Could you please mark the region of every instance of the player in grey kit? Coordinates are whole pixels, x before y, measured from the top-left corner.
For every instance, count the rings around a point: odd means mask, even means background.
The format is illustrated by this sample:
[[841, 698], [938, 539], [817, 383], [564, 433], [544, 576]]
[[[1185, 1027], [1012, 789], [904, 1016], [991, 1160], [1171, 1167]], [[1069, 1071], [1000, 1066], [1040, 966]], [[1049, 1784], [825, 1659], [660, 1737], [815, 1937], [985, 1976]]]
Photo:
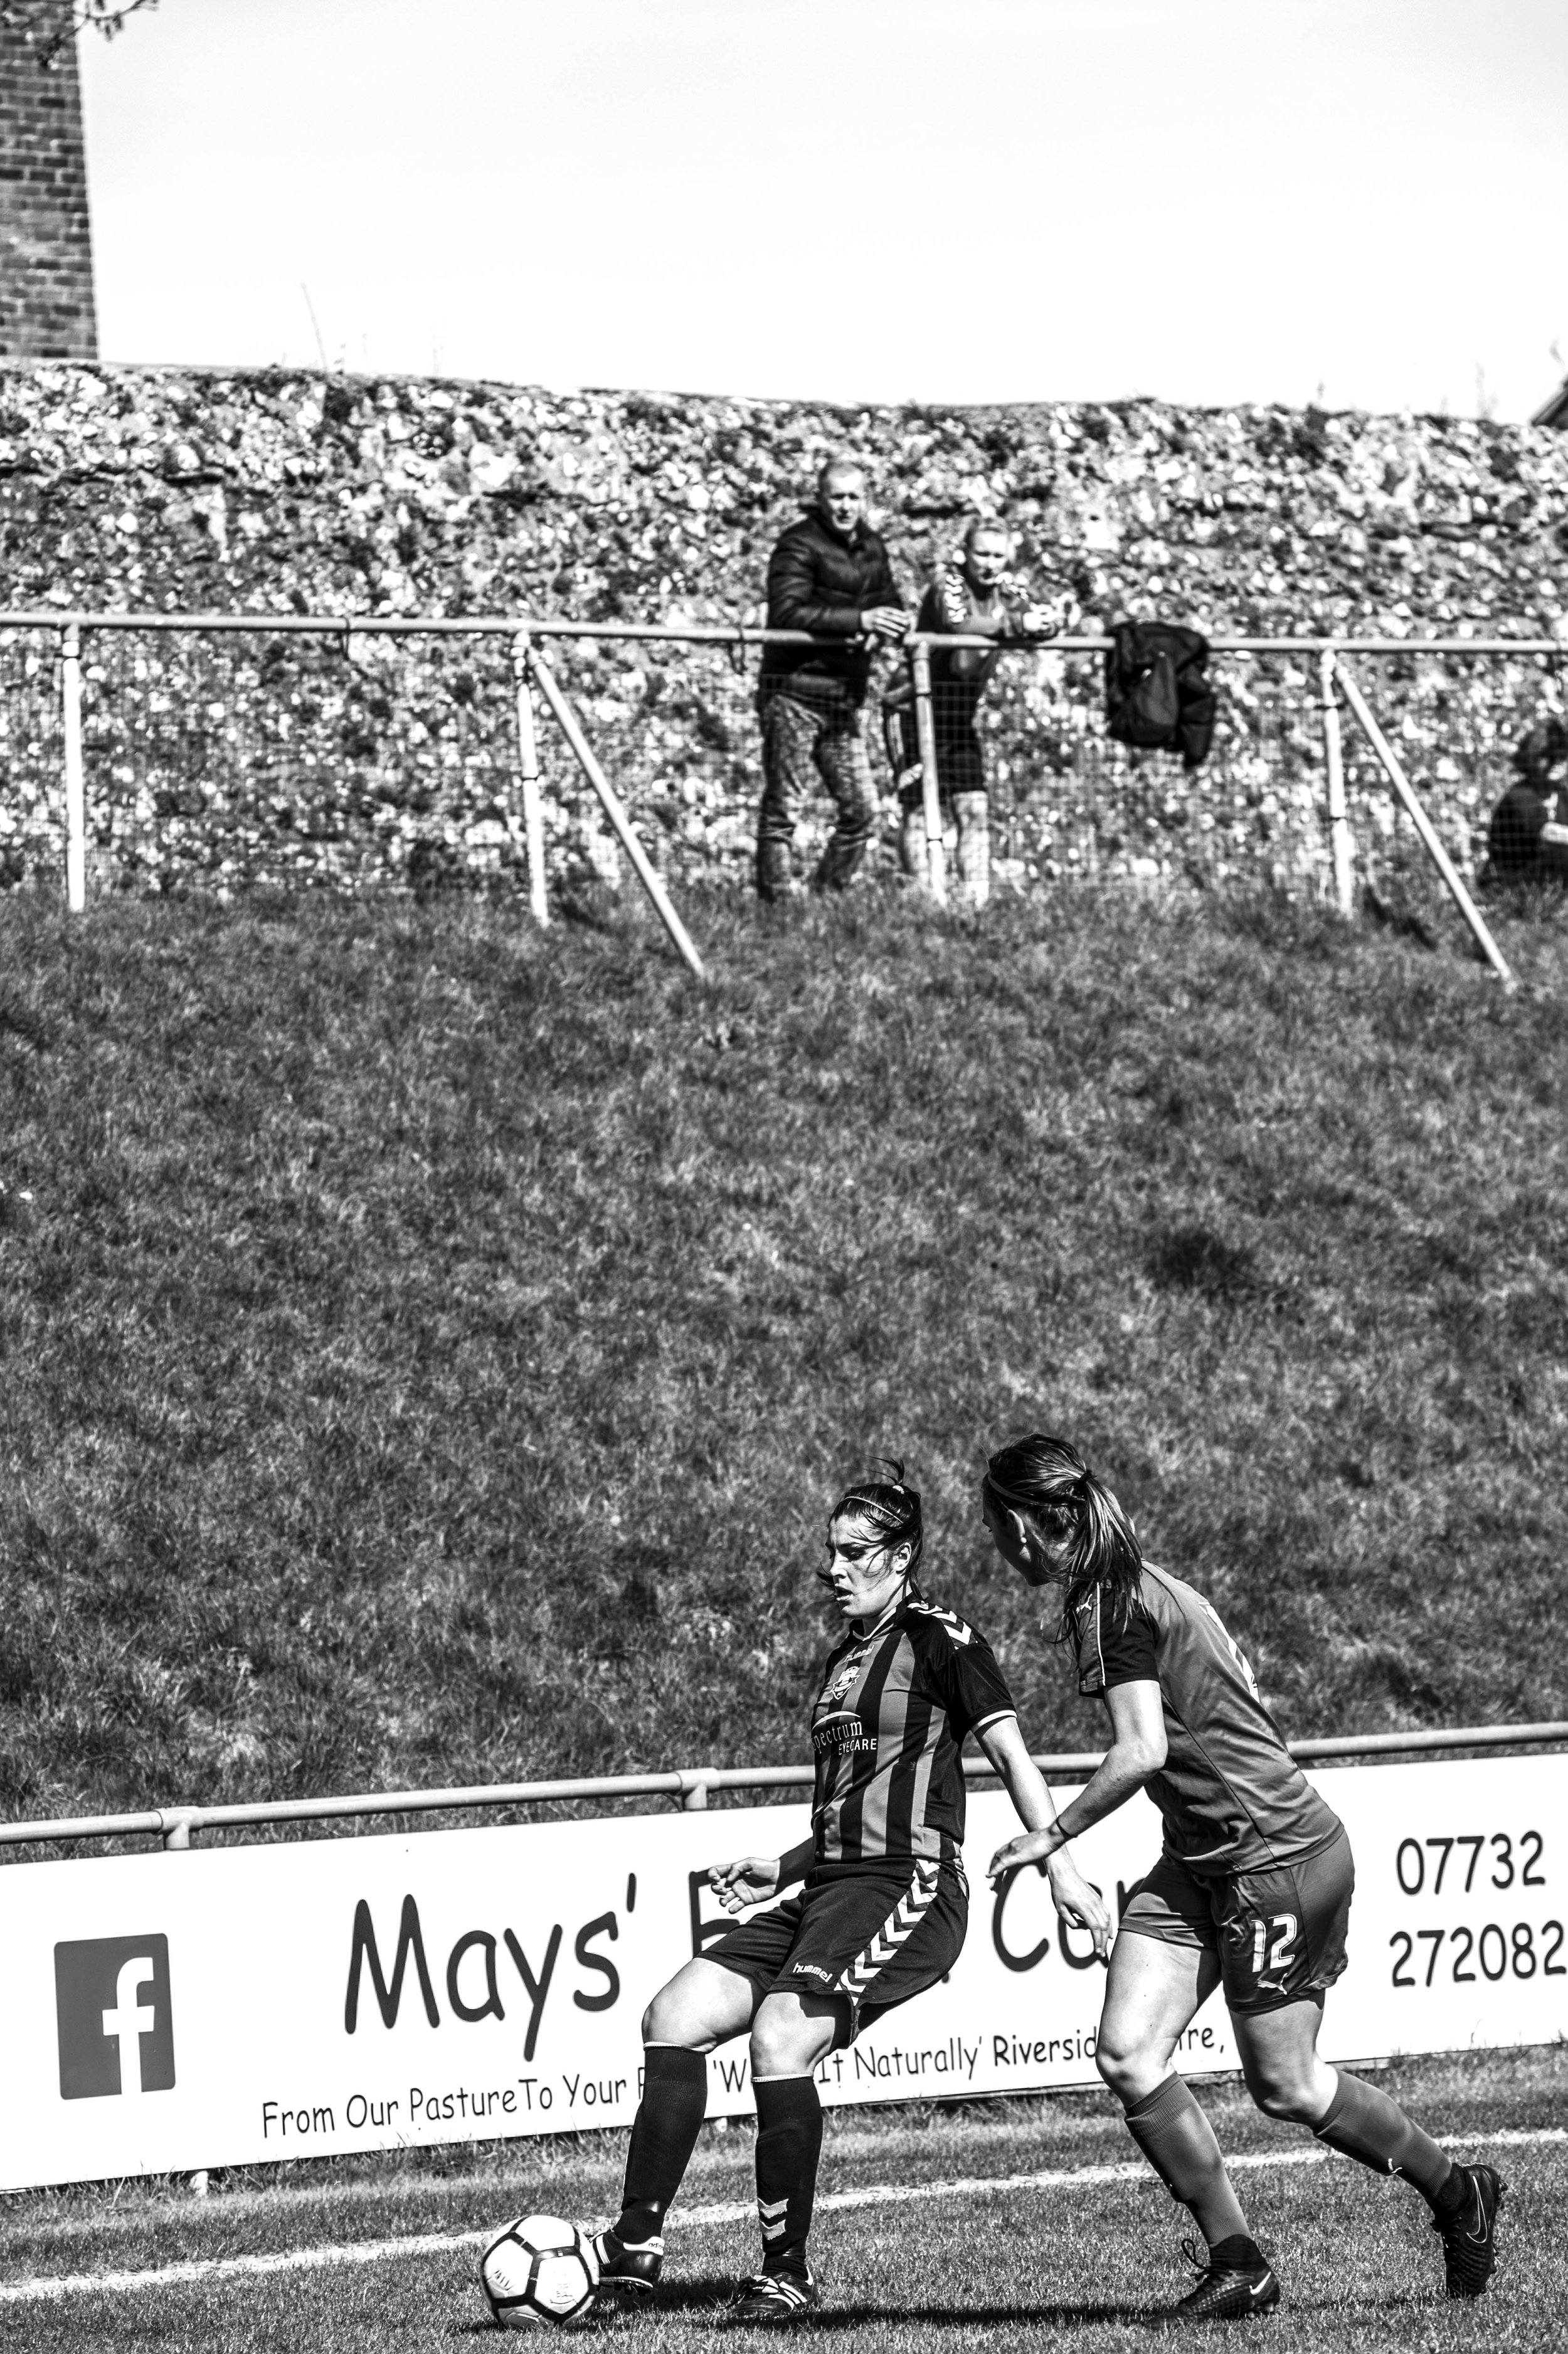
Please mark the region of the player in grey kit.
[[1111, 1716], [1113, 1744], [1087, 1785], [1049, 1827], [1013, 1838], [992, 1858], [991, 1874], [1043, 1861], [1145, 1787], [1163, 1818], [1163, 1854], [1128, 1903], [1113, 1953], [1097, 2053], [1100, 2072], [1122, 2103], [1128, 2128], [1176, 2200], [1188, 2205], [1208, 2244], [1207, 2270], [1172, 2316], [1182, 2322], [1242, 2317], [1277, 2305], [1280, 2286], [1239, 2205], [1210, 2123], [1171, 2062], [1183, 2031], [1216, 1984], [1223, 1986], [1249, 2092], [1267, 2115], [1307, 2125], [1320, 2140], [1382, 2174], [1398, 2174], [1422, 2192], [1442, 2240], [1448, 2296], [1478, 2296], [1495, 2267], [1495, 2222], [1504, 2187], [1491, 2167], [1457, 2164], [1384, 2093], [1322, 2062], [1316, 2048], [1326, 1989], [1343, 1973], [1354, 1870], [1345, 1828], [1301, 1775], [1257, 1692], [1250, 1668], [1211, 1606], [1192, 1587], [1147, 1561], [1120, 1504], [1065, 1440], [1035, 1433], [991, 1456], [981, 1493], [984, 1522], [1001, 1557], [1030, 1584], [1065, 1589], [1061, 1638], [1075, 1647], [1081, 1692], [1102, 1698]]

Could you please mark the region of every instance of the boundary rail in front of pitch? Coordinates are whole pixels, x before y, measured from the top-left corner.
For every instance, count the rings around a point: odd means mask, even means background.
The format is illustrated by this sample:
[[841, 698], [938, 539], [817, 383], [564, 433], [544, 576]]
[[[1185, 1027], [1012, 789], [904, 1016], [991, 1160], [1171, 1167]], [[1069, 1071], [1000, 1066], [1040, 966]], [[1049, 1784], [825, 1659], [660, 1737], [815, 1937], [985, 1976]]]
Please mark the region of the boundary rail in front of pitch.
[[[640, 1775], [226, 1804], [206, 1807], [174, 1805], [136, 1813], [0, 1823], [0, 1848], [110, 1838], [154, 1837], [167, 1851], [186, 1851], [201, 1831], [365, 1818], [648, 1797], [671, 1797], [685, 1810], [706, 1809], [713, 1792], [755, 1789], [810, 1789], [814, 1770], [810, 1765], [725, 1768], [701, 1766]], [[1568, 1721], [1523, 1724], [1425, 1730], [1310, 1739], [1289, 1744], [1291, 1755], [1303, 1765], [1408, 1755], [1568, 1745]], [[1086, 1776], [1101, 1762], [1102, 1751], [1037, 1755], [1034, 1763], [1047, 1776]], [[983, 1758], [966, 1760], [965, 1774], [971, 1781], [997, 1778]]]

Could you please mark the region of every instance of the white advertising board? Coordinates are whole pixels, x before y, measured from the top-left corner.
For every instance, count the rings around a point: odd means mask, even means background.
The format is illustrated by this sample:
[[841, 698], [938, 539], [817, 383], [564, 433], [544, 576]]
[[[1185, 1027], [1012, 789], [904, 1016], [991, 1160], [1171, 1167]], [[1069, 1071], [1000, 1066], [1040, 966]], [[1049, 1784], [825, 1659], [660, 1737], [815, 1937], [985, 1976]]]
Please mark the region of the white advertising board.
[[[724, 1918], [702, 1879], [706, 1865], [746, 1851], [779, 1852], [803, 1834], [807, 1809], [796, 1806], [19, 1864], [4, 1870], [0, 2008], [9, 2030], [5, 2102], [0, 2105], [0, 2188], [629, 2123], [639, 2095], [640, 2018], [646, 2000]], [[1349, 1826], [1358, 1866], [1349, 1970], [1328, 2000], [1324, 2047], [1330, 2059], [1552, 2041], [1568, 2030], [1568, 1756], [1329, 1770], [1311, 1777]], [[828, 2103], [1022, 2091], [1096, 2082], [1093, 2041], [1104, 1980], [1083, 1936], [1061, 1932], [1038, 1872], [1019, 1874], [999, 1902], [985, 1883], [984, 1862], [1014, 1825], [1004, 1796], [974, 1797], [965, 1852], [972, 1893], [969, 1943], [950, 1978], [877, 2024], [821, 2071]], [[1083, 1866], [1118, 1904], [1159, 1852], [1158, 1819], [1141, 1797], [1078, 1842]], [[1194, 2021], [1179, 2061], [1192, 2073], [1236, 2065], [1227, 2019], [1216, 1999]], [[752, 2105], [743, 2041], [709, 2062], [712, 2114], [747, 2114]]]

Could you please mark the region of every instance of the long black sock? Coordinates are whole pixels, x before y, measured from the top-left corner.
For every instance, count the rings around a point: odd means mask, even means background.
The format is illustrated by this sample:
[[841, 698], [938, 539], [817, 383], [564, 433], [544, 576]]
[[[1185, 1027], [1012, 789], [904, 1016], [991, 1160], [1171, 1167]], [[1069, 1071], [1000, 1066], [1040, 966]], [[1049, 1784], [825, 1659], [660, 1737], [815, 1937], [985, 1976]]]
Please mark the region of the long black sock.
[[620, 2217], [615, 2231], [621, 2241], [638, 2244], [660, 2234], [664, 2216], [680, 2186], [705, 2117], [707, 2088], [705, 2057], [700, 2052], [668, 2045], [646, 2046], [643, 2092], [630, 2133]]
[[758, 2203], [766, 2272], [807, 2272], [806, 2243], [811, 2220], [823, 2128], [821, 2105], [813, 2075], [759, 2079], [754, 2082], [758, 2117], [756, 2157]]
[[1398, 2174], [1419, 2190], [1435, 2212], [1451, 2211], [1464, 2197], [1464, 2178], [1442, 2148], [1380, 2089], [1340, 2070], [1334, 2099], [1312, 2130], [1317, 2137], [1375, 2172]]
[[1173, 2073], [1124, 2115], [1128, 2129], [1176, 2200], [1188, 2206], [1211, 2248], [1248, 2234], [1247, 2221], [1232, 2187], [1211, 2124], [1183, 2080]]

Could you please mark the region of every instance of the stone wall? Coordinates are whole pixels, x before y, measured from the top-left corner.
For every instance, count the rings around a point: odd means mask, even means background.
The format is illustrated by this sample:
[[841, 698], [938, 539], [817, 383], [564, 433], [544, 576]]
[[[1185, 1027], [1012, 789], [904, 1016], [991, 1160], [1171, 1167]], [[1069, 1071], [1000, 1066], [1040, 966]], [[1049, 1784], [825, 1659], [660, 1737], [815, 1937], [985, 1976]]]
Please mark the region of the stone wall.
[[45, 65], [49, 32], [0, 17], [0, 355], [6, 358], [95, 358], [97, 340], [84, 144], [75, 46], [68, 38]]
[[[1073, 600], [1091, 628], [1112, 608], [1191, 621], [1210, 633], [1561, 634], [1567, 625], [1568, 439], [1478, 420], [1253, 409], [1192, 412], [1146, 402], [983, 410], [890, 409], [334, 376], [38, 366], [0, 373], [0, 599], [6, 606], [325, 615], [550, 613], [594, 620], [755, 619], [768, 551], [824, 454], [845, 450], [865, 460], [899, 572], [911, 591], [978, 510], [1014, 530], [1021, 583]], [[516, 879], [514, 755], [505, 643], [402, 646], [351, 634], [323, 641], [90, 639], [86, 652], [89, 779], [100, 880], [140, 885]], [[994, 794], [1004, 881], [1079, 873], [1322, 887], [1327, 858], [1315, 666], [1304, 658], [1215, 658], [1224, 709], [1214, 757], [1195, 779], [1164, 755], [1130, 756], [1103, 741], [1094, 663], [1047, 654], [1008, 663], [992, 697]], [[709, 652], [613, 647], [559, 657], [590, 732], [666, 867], [683, 883], [743, 875], [757, 783], [750, 673]], [[1469, 867], [1512, 741], [1558, 686], [1552, 663], [1402, 658], [1361, 664], [1363, 683], [1409, 757], [1452, 846]], [[52, 634], [0, 636], [0, 873], [52, 876], [58, 848], [58, 700]], [[546, 725], [552, 874], [615, 865], [592, 806]], [[1350, 734], [1357, 848], [1371, 864], [1399, 850], [1393, 802]]]

